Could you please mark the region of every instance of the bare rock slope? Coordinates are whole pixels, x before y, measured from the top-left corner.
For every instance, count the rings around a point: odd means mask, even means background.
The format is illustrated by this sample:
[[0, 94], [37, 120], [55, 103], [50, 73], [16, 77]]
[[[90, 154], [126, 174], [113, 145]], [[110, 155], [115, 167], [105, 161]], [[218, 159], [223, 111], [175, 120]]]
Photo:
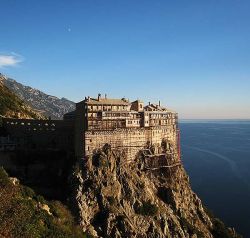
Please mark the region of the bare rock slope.
[[240, 237], [230, 228], [226, 228], [222, 222], [208, 215], [203, 206], [201, 201], [193, 191], [190, 186], [188, 177], [181, 164], [170, 168], [160, 168], [152, 170], [145, 169], [142, 156], [143, 155], [139, 155], [135, 163], [128, 165], [124, 163], [124, 155], [122, 151], [113, 151], [106, 147], [103, 151], [99, 151], [91, 158], [86, 161], [79, 162], [74, 174], [75, 192], [75, 203], [79, 212], [80, 222], [83, 230], [95, 237], [162, 237], [199, 238], [203, 237], [207, 238], [218, 237]]

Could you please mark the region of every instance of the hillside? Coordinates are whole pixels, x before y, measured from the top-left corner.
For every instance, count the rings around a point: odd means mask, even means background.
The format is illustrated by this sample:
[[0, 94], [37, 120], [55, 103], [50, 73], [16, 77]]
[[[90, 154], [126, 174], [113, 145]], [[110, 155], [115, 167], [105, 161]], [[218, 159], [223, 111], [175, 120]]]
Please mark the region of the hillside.
[[53, 119], [62, 119], [64, 114], [71, 111], [75, 110], [75, 103], [65, 98], [61, 98], [61, 99], [54, 96], [48, 95], [41, 91], [21, 84], [14, 80], [7, 77], [2, 76], [4, 85], [8, 88], [19, 97], [33, 108], [41, 112], [44, 116], [49, 117]]
[[7, 117], [17, 118], [36, 119], [40, 119], [45, 118], [44, 116], [35, 111], [23, 101], [7, 88], [3, 83], [5, 79], [1, 74], [0, 76], [0, 115]]
[[69, 210], [58, 201], [50, 202], [46, 201], [43, 197], [35, 194], [33, 190], [28, 187], [20, 185], [18, 180], [14, 178], [9, 178], [4, 169], [0, 167], [0, 237], [12, 238], [21, 237], [30, 238], [49, 237], [53, 238], [57, 237], [66, 238], [82, 238], [86, 237], [81, 230], [79, 226], [75, 225], [74, 219]]

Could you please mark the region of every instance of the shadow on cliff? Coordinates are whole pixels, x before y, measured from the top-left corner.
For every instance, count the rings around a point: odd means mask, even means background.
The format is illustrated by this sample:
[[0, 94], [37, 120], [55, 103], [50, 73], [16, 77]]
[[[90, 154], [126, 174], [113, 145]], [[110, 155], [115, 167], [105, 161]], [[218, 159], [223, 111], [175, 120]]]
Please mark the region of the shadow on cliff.
[[0, 152], [0, 165], [4, 167], [11, 177], [17, 177], [21, 182], [21, 183], [30, 187], [36, 192], [42, 195], [47, 199], [52, 200], [52, 199], [64, 201], [66, 200], [68, 194], [68, 190], [67, 181], [71, 169], [73, 158], [69, 153], [65, 151], [55, 150], [19, 150], [12, 152]]

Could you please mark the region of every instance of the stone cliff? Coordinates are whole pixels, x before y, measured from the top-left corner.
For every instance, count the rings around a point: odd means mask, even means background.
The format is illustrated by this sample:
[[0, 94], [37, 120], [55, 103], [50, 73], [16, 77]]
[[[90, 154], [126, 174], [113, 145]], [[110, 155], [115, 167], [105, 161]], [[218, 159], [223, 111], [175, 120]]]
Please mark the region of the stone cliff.
[[189, 183], [189, 179], [182, 165], [181, 164], [171, 167], [162, 167], [159, 163], [158, 168], [146, 169], [142, 153], [138, 155], [134, 163], [128, 164], [124, 163], [124, 154], [122, 150], [118, 151], [111, 150], [110, 146], [106, 145], [103, 150], [99, 150], [91, 157], [86, 160], [82, 160], [77, 163], [72, 181], [75, 187], [73, 199], [76, 205], [76, 209], [79, 213], [80, 223], [84, 231], [95, 237], [176, 237], [187, 238], [204, 237], [208, 238], [217, 237], [240, 237], [230, 228], [226, 228], [222, 222], [208, 215], [203, 206], [200, 200], [192, 190]]

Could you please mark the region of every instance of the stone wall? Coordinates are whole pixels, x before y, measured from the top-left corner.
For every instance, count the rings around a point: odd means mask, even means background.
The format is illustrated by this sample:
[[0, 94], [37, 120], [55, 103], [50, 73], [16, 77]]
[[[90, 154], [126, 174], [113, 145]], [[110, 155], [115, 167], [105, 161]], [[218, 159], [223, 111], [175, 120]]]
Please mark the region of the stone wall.
[[74, 121], [68, 120], [63, 121], [61, 120], [43, 120], [21, 119], [13, 119], [3, 118], [3, 127], [10, 138], [16, 145], [16, 149], [61, 149], [70, 151], [74, 151]]
[[128, 162], [131, 162], [139, 151], [145, 148], [148, 144], [156, 148], [155, 153], [161, 153], [160, 149], [163, 138], [171, 143], [176, 151], [177, 153], [177, 129], [175, 124], [172, 125], [164, 126], [148, 128], [128, 128], [103, 131], [86, 131], [84, 137], [85, 135], [85, 156], [91, 155], [95, 149], [102, 148], [106, 144], [110, 144], [113, 149], [122, 149], [126, 151], [127, 157]]

